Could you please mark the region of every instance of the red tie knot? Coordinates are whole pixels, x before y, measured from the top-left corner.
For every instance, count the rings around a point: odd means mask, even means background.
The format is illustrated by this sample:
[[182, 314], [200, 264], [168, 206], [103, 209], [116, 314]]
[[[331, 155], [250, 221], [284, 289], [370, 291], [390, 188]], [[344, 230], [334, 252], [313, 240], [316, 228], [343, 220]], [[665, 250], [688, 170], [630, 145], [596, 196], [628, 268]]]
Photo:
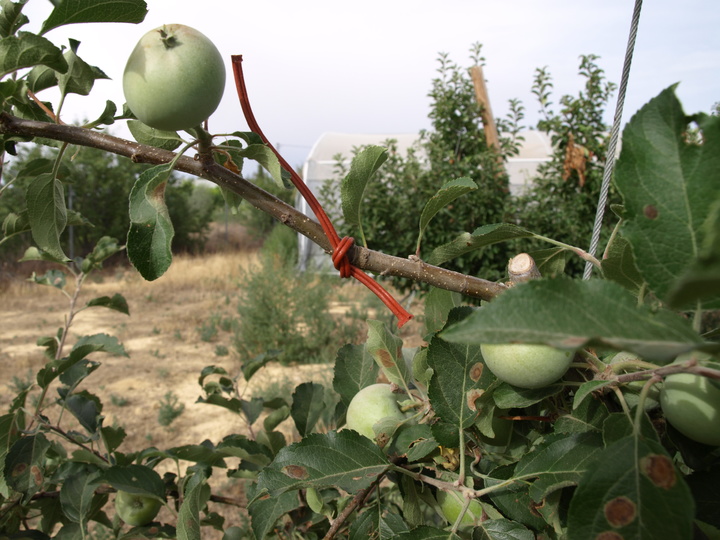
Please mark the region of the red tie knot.
[[352, 274], [352, 266], [347, 256], [347, 253], [354, 243], [354, 238], [345, 236], [335, 247], [332, 256], [332, 260], [335, 268], [339, 271], [342, 278], [349, 278]]

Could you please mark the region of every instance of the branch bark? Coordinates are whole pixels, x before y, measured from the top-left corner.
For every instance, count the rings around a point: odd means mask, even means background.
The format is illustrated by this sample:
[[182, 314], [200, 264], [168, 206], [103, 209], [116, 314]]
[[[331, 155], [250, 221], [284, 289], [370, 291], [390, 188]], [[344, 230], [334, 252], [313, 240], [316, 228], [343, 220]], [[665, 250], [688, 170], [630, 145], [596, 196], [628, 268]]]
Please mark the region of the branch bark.
[[[177, 161], [176, 170], [207, 180], [239, 195], [260, 210], [269, 214], [297, 232], [305, 236], [324, 250], [328, 254], [332, 253], [332, 248], [319, 223], [238, 175], [211, 160], [182, 156]], [[474, 277], [427, 264], [418, 260], [393, 256], [354, 245], [348, 254], [351, 264], [363, 270], [380, 275], [406, 278], [484, 300], [490, 300], [506, 289], [506, 285]], [[172, 161], [175, 156], [174, 152], [152, 147], [86, 128], [25, 119], [2, 113], [0, 117], [0, 134], [21, 137], [40, 137], [98, 149], [129, 158], [136, 163], [163, 164]]]

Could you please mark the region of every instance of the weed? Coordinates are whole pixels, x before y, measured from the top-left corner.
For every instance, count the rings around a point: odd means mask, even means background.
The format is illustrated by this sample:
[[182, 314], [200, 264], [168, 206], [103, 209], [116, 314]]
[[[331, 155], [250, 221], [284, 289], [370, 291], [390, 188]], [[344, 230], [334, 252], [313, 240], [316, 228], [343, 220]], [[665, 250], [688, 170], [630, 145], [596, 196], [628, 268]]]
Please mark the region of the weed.
[[229, 351], [227, 347], [223, 345], [217, 345], [215, 349], [215, 355], [218, 356], [225, 356], [229, 355]]
[[110, 396], [111, 402], [114, 406], [121, 407], [127, 406], [129, 404], [129, 400], [127, 398], [113, 394]]
[[167, 427], [184, 412], [185, 405], [181, 403], [180, 404], [177, 396], [172, 391], [168, 391], [161, 400], [158, 415], [158, 421], [162, 426]]

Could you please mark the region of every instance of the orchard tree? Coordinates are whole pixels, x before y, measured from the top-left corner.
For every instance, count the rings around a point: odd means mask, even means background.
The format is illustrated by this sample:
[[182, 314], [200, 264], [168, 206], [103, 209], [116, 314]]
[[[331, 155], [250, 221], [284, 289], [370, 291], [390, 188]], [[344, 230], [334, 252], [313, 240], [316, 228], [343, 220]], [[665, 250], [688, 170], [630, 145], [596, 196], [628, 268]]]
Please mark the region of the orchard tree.
[[[554, 108], [552, 78], [547, 68], [537, 68], [532, 91], [538, 101], [541, 116], [536, 128], [550, 135], [554, 150], [550, 161], [541, 165], [531, 186], [515, 200], [516, 220], [524, 226], [571, 245], [586, 245], [592, 235], [593, 221], [587, 217], [594, 215], [600, 195], [609, 138], [610, 127], [604, 121], [606, 109], [615, 89], [615, 84], [606, 81], [604, 73], [597, 63], [598, 57], [594, 55], [580, 56], [579, 74], [585, 81], [584, 88], [577, 96], [563, 95], [558, 101], [559, 111]], [[569, 258], [567, 272], [582, 275], [583, 261]], [[606, 242], [612, 230], [612, 223], [606, 221], [603, 238]], [[608, 206], [619, 202], [617, 194], [612, 190]], [[541, 249], [542, 242], [533, 242], [525, 249]]]
[[[433, 80], [429, 95], [431, 102], [429, 118], [433, 127], [422, 132], [418, 141], [404, 156], [399, 152], [395, 141], [387, 141], [387, 151], [380, 154], [385, 161], [365, 189], [363, 200], [363, 220], [344, 220], [343, 232], [358, 236], [369, 245], [383, 252], [419, 256], [451, 241], [461, 232], [475, 229], [485, 224], [505, 221], [510, 207], [509, 179], [502, 165], [503, 158], [517, 153], [519, 124], [523, 117], [523, 109], [519, 102], [511, 101], [511, 113], [498, 124], [501, 146], [495, 149], [488, 143], [482, 121], [482, 112], [469, 71], [451, 60], [447, 54], [441, 54], [438, 59], [437, 77]], [[468, 274], [495, 280], [502, 278], [509, 251], [506, 245], [492, 245], [480, 250], [475, 250], [448, 262], [448, 268]], [[434, 226], [425, 231], [420, 245], [417, 232], [417, 219], [426, 201], [431, 199], [448, 181], [463, 178], [467, 193], [441, 209], [434, 215]], [[339, 193], [332, 180], [324, 186], [322, 199], [329, 208], [341, 208]], [[472, 65], [482, 65], [481, 44], [475, 44], [471, 50]], [[346, 156], [339, 156], [336, 167], [339, 177], [347, 176]], [[402, 288], [418, 287], [417, 283], [410, 280], [396, 280], [395, 284]]]
[[[47, 358], [32, 386], [19, 391], [0, 420], [0, 534], [9, 538], [202, 538], [204, 527], [224, 531], [224, 538], [396, 538], [574, 539], [715, 538], [719, 532], [716, 487], [720, 478], [719, 331], [699, 332], [703, 313], [720, 307], [720, 117], [685, 113], [670, 86], [637, 111], [626, 127], [614, 182], [623, 204], [601, 261], [572, 245], [514, 223], [482, 223], [429, 250], [396, 256], [357, 246], [351, 238], [342, 238], [294, 171], [272, 149], [252, 113], [239, 56], [229, 58], [250, 131], [215, 137], [185, 105], [203, 99], [178, 71], [219, 65], [207, 37], [166, 25], [150, 34], [180, 63], [163, 62], [146, 77], [164, 77], [180, 109], [122, 110], [111, 102], [98, 120], [79, 126], [63, 124], [60, 113], [66, 93], [87, 94], [102, 71], [81, 61], [75, 45], [63, 51], [45, 37], [49, 30], [67, 23], [142, 22], [147, 8], [142, 0], [97, 3], [93, 0], [60, 0], [38, 34], [25, 32], [24, 1], [1, 0], [0, 55], [2, 62], [0, 130], [4, 151], [11, 157], [20, 141], [57, 146], [53, 169], [39, 171], [26, 187], [27, 210], [9, 213], [2, 222], [5, 237], [30, 230], [35, 244], [23, 257], [51, 262], [56, 268], [33, 280], [74, 297], [88, 275], [124, 246], [130, 261], [148, 281], [161, 276], [171, 264], [173, 225], [165, 202], [173, 170], [214, 181], [233, 205], [241, 198], [317, 243], [331, 255], [341, 276], [357, 279], [375, 291], [403, 326], [411, 317], [370, 275], [383, 274], [428, 284], [420, 347], [407, 348], [395, 329], [377, 320], [367, 320], [367, 342], [338, 349], [332, 386], [338, 397], [332, 427], [320, 429], [327, 389], [316, 383], [300, 383], [288, 397], [246, 399], [237, 391], [240, 378], [248, 380], [274, 357], [262, 353], [234, 374], [216, 366], [199, 366], [199, 402], [231, 410], [254, 428], [248, 433], [229, 433], [221, 440], [168, 448], [125, 449], [123, 427], [105, 425], [101, 401], [93, 392], [93, 376], [103, 355], [128, 355], [120, 341], [104, 333], [76, 337], [71, 330], [74, 317], [87, 308], [129, 311], [122, 294], [93, 299], [84, 307], [71, 301], [65, 324], [56, 334], [37, 339]], [[77, 146], [88, 146], [153, 166], [139, 174], [129, 194], [130, 230], [122, 241], [103, 236], [86, 256], [69, 261], [60, 239], [69, 221], [62, 165]], [[593, 276], [585, 281], [558, 274], [552, 258], [535, 260], [523, 252], [511, 258], [505, 280], [492, 281], [444, 268], [453, 260], [494, 244], [538, 240], [593, 264]], [[359, 153], [341, 187], [344, 221], [365, 221], [364, 189], [385, 158], [385, 149], [372, 147]], [[419, 238], [430, 234], [443, 210], [479, 187], [466, 178], [448, 179], [417, 207], [415, 229]], [[316, 211], [316, 222], [240, 176], [243, 159], [257, 160], [278, 183], [291, 183]], [[209, 485], [212, 475], [226, 475], [246, 488], [248, 527], [225, 527], [224, 516], [239, 510], [211, 511], [209, 503], [234, 504]], [[128, 121], [137, 141], [124, 140], [96, 130], [115, 121]], [[56, 105], [40, 100], [41, 90], [57, 85], [62, 96]], [[301, 437], [291, 442], [276, 427], [288, 419]], [[161, 477], [156, 467], [166, 461], [189, 465]], [[689, 140], [686, 130], [694, 122], [702, 136]], [[217, 99], [196, 109], [210, 115]], [[485, 300], [480, 307], [467, 306], [466, 298]]]
[[[72, 160], [63, 160], [57, 174], [66, 187], [68, 212], [73, 226], [73, 236], [66, 235], [68, 253], [84, 253], [91, 251], [96, 242], [103, 236], [121, 238], [126, 236], [130, 225], [127, 207], [116, 202], [128, 199], [133, 183], [147, 166], [135, 164], [130, 159], [87, 147], [82, 147], [73, 153]], [[167, 180], [171, 187], [166, 194], [166, 201], [170, 217], [175, 226], [172, 248], [174, 252], [196, 251], [202, 245], [219, 200], [204, 192], [204, 188], [186, 176], [174, 174]], [[17, 156], [12, 157], [7, 164], [4, 173], [6, 187], [0, 200], [0, 210], [3, 215], [26, 212], [26, 193], [29, 183], [43, 171], [52, 171], [59, 149], [36, 145], [30, 149], [23, 145], [18, 147]], [[29, 232], [10, 238], [1, 253], [17, 257], [32, 243]], [[74, 208], [82, 209], [80, 214], [74, 213]]]

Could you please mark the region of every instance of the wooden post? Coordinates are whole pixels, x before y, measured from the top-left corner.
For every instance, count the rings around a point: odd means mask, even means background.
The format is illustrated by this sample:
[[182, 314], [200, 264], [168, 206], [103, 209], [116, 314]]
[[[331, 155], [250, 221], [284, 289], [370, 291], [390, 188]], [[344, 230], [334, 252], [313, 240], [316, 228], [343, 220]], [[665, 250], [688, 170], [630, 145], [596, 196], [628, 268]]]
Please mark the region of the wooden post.
[[478, 64], [470, 68], [470, 71], [475, 91], [476, 99], [481, 108], [481, 116], [488, 145], [493, 148], [499, 153], [500, 149], [499, 138], [491, 107], [488, 93], [482, 69]]

